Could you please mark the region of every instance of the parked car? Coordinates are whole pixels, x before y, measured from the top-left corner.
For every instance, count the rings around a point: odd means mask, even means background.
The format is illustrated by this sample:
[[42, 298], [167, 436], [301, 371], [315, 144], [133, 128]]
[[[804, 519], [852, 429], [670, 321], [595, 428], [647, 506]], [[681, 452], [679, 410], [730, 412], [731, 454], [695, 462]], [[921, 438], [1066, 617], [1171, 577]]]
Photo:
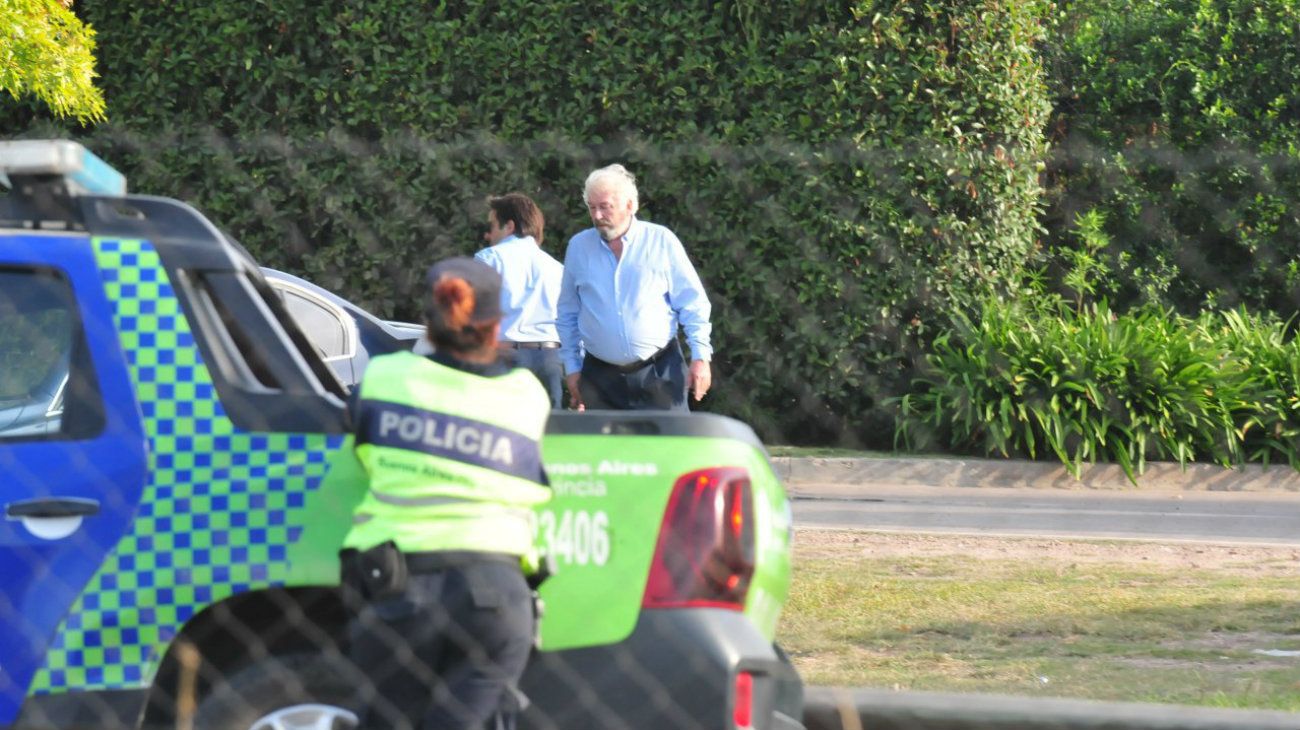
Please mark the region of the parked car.
[[424, 336], [424, 328], [417, 324], [383, 320], [341, 297], [300, 277], [266, 267], [260, 269], [273, 290], [280, 294], [289, 314], [307, 336], [322, 359], [329, 365], [344, 384], [350, 386], [359, 382], [370, 356], [414, 348]]
[[[122, 177], [74, 142], [0, 142], [0, 169], [14, 185], [0, 206], [0, 381], [30, 412], [50, 411], [53, 374], [65, 372], [61, 415], [38, 430], [0, 433], [0, 725], [22, 728], [155, 727], [236, 730], [293, 727], [346, 727], [355, 719], [356, 687], [363, 681], [342, 658], [347, 612], [338, 587], [338, 552], [362, 483], [331, 460], [347, 433], [344, 378], [321, 355], [355, 363], [371, 321], [345, 303], [260, 269], [244, 250], [191, 207], [171, 199], [126, 194]], [[553, 413], [542, 447], [555, 499], [537, 510], [538, 542], [558, 562], [558, 574], [544, 585], [540, 649], [522, 684], [532, 703], [521, 719], [524, 728], [691, 728], [731, 730], [798, 728], [802, 708], [800, 678], [771, 642], [790, 585], [790, 503], [752, 429], [734, 420], [700, 413]], [[355, 352], [347, 329], [323, 337], [316, 323], [338, 326], [341, 307], [358, 328]], [[329, 311], [308, 312], [295, 296]]]

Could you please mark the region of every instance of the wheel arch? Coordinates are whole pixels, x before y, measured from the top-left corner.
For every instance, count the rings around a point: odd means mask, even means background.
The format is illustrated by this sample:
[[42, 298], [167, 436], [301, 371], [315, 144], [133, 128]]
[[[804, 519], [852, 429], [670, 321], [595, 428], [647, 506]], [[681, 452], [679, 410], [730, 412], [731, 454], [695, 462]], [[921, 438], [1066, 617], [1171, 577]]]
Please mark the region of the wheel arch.
[[[339, 653], [348, 615], [341, 593], [337, 587], [269, 588], [236, 595], [208, 607], [190, 619], [170, 643], [155, 674], [143, 708], [141, 728], [174, 727], [182, 697], [193, 688], [192, 707], [197, 705], [217, 682], [262, 659], [310, 652]], [[197, 661], [192, 679], [187, 674], [187, 647], [192, 647]]]

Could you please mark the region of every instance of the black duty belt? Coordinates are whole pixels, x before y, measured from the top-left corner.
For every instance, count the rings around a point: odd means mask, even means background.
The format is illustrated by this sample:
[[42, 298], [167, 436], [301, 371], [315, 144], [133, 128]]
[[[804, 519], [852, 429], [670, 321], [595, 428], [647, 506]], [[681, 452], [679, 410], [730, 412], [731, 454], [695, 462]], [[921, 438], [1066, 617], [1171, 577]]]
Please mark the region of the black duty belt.
[[558, 342], [551, 341], [535, 342], [526, 342], [500, 341], [500, 347], [507, 349], [558, 349], [562, 345]]
[[403, 553], [407, 568], [411, 573], [422, 573], [435, 572], [446, 569], [486, 563], [500, 563], [520, 567], [520, 556], [501, 553], [473, 551], [432, 551], [424, 552]]
[[650, 365], [658, 362], [671, 353], [677, 346], [677, 340], [671, 340], [668, 344], [649, 357], [635, 362], [622, 365], [606, 362], [587, 353], [587, 357], [596, 363], [625, 375], [635, 372]]

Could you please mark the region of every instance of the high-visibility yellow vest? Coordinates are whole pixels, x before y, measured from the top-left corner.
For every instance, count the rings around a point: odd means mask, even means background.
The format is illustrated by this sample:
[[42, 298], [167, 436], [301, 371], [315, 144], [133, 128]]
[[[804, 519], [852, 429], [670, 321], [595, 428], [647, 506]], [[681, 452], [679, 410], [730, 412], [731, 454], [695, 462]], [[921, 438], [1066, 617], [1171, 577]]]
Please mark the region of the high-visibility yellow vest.
[[353, 525], [343, 545], [365, 549], [392, 539], [403, 552], [462, 550], [507, 553], [533, 561], [535, 522], [531, 506], [547, 501], [552, 496], [542, 471], [540, 444], [551, 402], [534, 374], [521, 368], [497, 377], [486, 377], [449, 367], [406, 351], [371, 359], [360, 388], [355, 434], [356, 454], [369, 476], [369, 490], [354, 512]]

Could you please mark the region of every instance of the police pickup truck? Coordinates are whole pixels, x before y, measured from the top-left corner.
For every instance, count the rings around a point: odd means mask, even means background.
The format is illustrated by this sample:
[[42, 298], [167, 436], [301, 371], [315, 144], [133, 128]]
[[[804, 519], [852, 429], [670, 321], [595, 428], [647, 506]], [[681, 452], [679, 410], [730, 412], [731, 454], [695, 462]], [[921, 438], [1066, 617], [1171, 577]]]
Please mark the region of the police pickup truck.
[[[9, 192], [0, 196], [0, 601], [0, 727], [346, 728], [353, 720], [355, 677], [339, 644], [347, 617], [338, 589], [337, 551], [359, 493], [354, 479], [329, 465], [344, 433], [347, 389], [297, 325], [247, 252], [194, 209], [173, 199], [127, 194], [124, 177], [78, 144], [65, 141], [0, 142], [0, 169]], [[541, 644], [522, 686], [532, 703], [521, 720], [529, 728], [690, 728], [735, 730], [800, 727], [802, 685], [772, 640], [788, 591], [791, 523], [788, 499], [752, 430], [735, 420], [699, 413], [556, 413], [550, 421], [543, 452], [555, 498], [537, 512], [538, 541], [558, 562], [558, 574], [545, 584]]]

